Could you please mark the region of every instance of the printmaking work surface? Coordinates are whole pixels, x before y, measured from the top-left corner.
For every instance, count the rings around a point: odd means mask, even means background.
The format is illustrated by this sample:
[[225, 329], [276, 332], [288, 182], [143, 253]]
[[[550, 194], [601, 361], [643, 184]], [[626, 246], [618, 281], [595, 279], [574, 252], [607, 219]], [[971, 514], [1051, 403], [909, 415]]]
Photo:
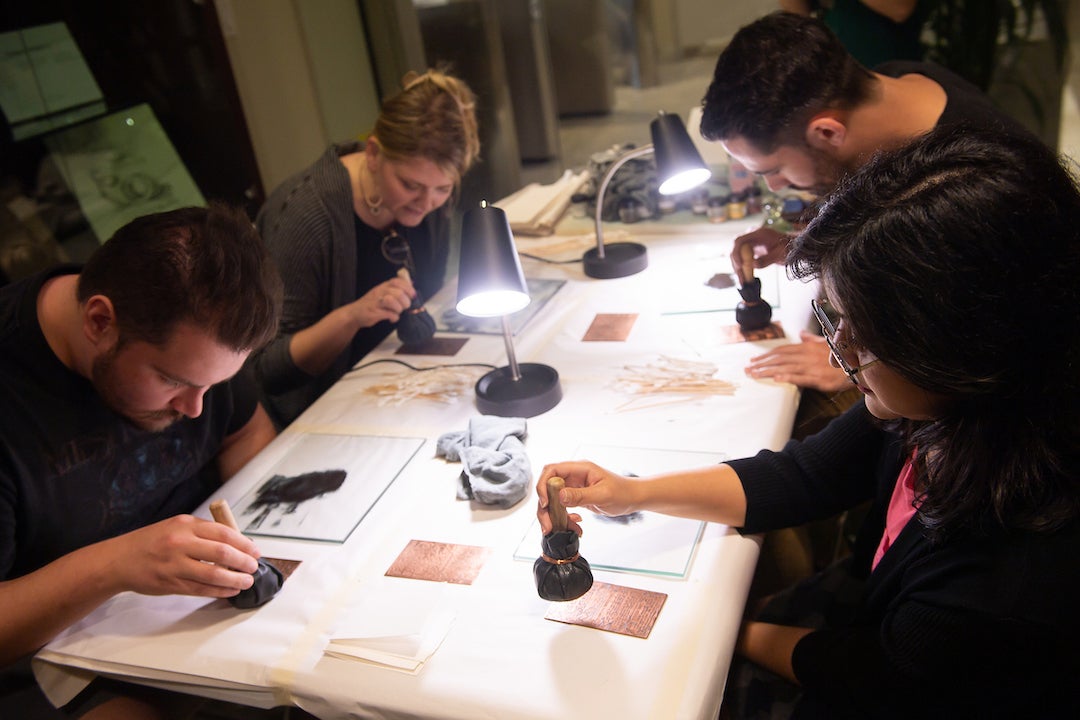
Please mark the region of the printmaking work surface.
[[[676, 269], [667, 271], [670, 273], [680, 273], [684, 276], [680, 286], [680, 292], [661, 298], [661, 315], [677, 315], [733, 311], [742, 299], [735, 284], [724, 268], [719, 273], [701, 272], [696, 268], [689, 271]], [[773, 265], [756, 271], [761, 281], [760, 296], [775, 309], [780, 309], [780, 283], [784, 281], [782, 266]]]
[[235, 506], [235, 516], [244, 534], [339, 542], [344, 542], [370, 509], [413, 457], [424, 442], [421, 438], [384, 437], [323, 434], [301, 434], [282, 459]]
[[[616, 517], [601, 516], [582, 508], [570, 508], [569, 512], [581, 513], [584, 532], [581, 553], [588, 556], [590, 568], [684, 578], [689, 570], [694, 551], [705, 525], [703, 521], [672, 517], [650, 512], [638, 512]], [[571, 457], [590, 460], [607, 469], [620, 474], [643, 476], [698, 467], [721, 462], [727, 458], [723, 453], [690, 452], [595, 445], [582, 445]], [[514, 553], [515, 560], [535, 561], [541, 538], [539, 523], [534, 520]]]

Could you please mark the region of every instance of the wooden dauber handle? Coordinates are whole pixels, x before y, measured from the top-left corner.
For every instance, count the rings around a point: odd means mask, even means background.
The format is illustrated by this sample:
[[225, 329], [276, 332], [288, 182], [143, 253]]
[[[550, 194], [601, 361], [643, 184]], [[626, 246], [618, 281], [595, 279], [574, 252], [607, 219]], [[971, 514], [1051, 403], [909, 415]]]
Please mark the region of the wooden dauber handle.
[[211, 514], [216, 522], [223, 524], [239, 532], [239, 526], [226, 499], [220, 499], [211, 503], [209, 507]]
[[741, 263], [737, 273], [742, 284], [744, 285], [754, 278], [754, 251], [752, 245], [748, 243], [740, 246], [740, 255]]
[[[416, 314], [424, 310], [423, 305], [423, 299], [418, 291], [410, 304], [409, 313]], [[411, 283], [413, 283], [409, 270], [403, 266], [397, 270], [397, 276]]]
[[552, 527], [553, 531], [561, 532], [567, 530], [568, 526], [568, 516], [566, 508], [562, 503], [559, 496], [560, 491], [565, 487], [565, 482], [563, 478], [557, 477], [548, 478], [547, 484], [548, 506], [548, 513], [552, 523]]

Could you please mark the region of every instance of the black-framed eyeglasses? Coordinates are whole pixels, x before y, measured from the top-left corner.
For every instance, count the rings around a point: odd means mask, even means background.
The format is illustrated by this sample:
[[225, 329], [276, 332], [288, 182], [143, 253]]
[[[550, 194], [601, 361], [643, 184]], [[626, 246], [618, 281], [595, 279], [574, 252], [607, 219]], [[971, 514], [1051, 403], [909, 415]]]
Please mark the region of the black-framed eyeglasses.
[[842, 344], [838, 345], [835, 340], [837, 329], [818, 301], [811, 299], [812, 312], [821, 326], [824, 338], [836, 362], [854, 384], [858, 385], [857, 373], [870, 366], [880, 361], [876, 358], [862, 365], [852, 366], [844, 359], [843, 351], [848, 348]]
[[381, 243], [381, 251], [385, 259], [391, 263], [403, 266], [412, 273], [416, 272], [410, 246], [406, 238], [397, 233], [396, 229], [390, 228]]

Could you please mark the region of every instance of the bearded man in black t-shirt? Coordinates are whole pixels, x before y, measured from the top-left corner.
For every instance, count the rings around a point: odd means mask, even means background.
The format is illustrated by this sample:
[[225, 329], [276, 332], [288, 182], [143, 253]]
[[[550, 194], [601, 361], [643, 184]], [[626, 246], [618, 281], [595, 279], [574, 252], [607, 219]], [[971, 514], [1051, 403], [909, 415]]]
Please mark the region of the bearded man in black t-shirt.
[[186, 516], [275, 436], [273, 425], [258, 403], [254, 380], [244, 368], [248, 355], [275, 335], [281, 311], [281, 280], [250, 220], [239, 210], [215, 205], [144, 216], [127, 224], [95, 252], [84, 267], [58, 267], [0, 289], [0, 551], [0, 717], [41, 717], [50, 710], [27, 673], [27, 658], [58, 633], [119, 592], [229, 597], [250, 586], [260, 553], [249, 539], [221, 524]]

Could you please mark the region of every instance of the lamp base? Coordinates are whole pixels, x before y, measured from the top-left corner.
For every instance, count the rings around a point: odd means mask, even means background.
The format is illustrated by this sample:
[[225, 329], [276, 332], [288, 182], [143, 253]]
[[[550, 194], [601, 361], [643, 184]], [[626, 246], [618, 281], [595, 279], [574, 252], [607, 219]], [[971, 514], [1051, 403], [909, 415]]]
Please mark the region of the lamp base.
[[521, 363], [518, 367], [521, 378], [515, 381], [508, 366], [498, 368], [482, 376], [475, 386], [477, 408], [482, 414], [506, 417], [534, 417], [554, 407], [561, 401], [562, 395], [557, 371], [549, 366], [533, 363]]
[[587, 276], [600, 279], [611, 279], [629, 276], [642, 271], [648, 266], [647, 248], [641, 244], [620, 242], [616, 243], [604, 244], [605, 257], [601, 258], [596, 247], [585, 252], [583, 259], [584, 272]]

